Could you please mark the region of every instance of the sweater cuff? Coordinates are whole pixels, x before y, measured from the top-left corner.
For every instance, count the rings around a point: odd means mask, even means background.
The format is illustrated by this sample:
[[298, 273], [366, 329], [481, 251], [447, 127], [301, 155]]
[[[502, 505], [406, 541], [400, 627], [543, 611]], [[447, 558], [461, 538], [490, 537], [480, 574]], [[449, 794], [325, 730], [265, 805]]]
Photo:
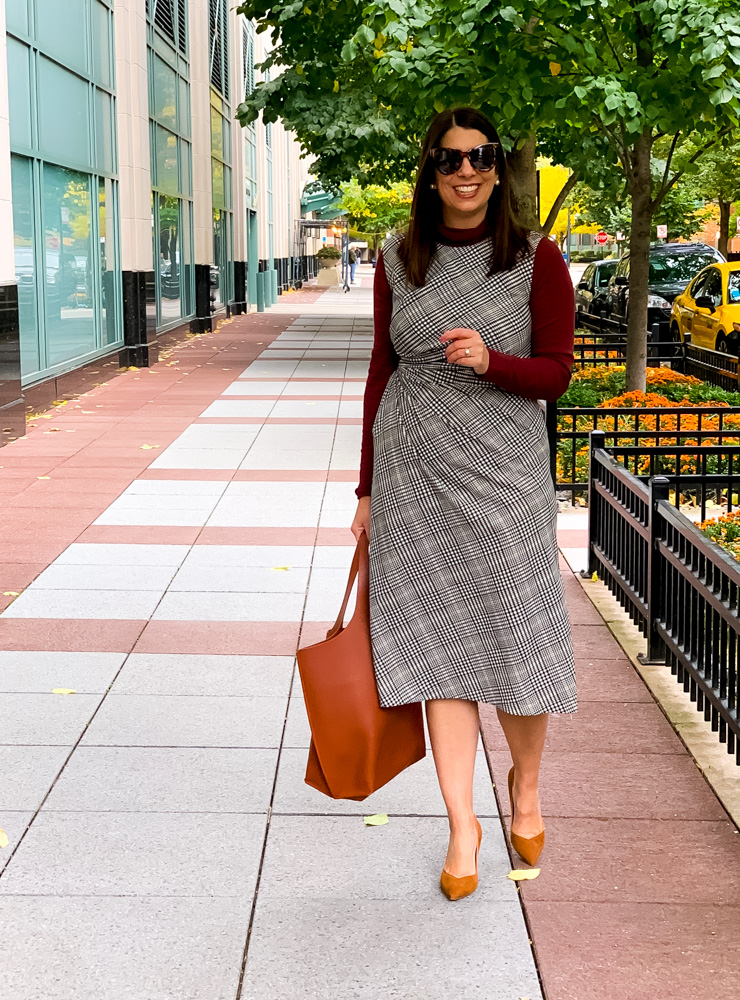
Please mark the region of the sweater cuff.
[[506, 356], [487, 347], [488, 353], [488, 367], [485, 372], [480, 377], [485, 380], [491, 382], [495, 382], [505, 368], [505, 361], [503, 360]]

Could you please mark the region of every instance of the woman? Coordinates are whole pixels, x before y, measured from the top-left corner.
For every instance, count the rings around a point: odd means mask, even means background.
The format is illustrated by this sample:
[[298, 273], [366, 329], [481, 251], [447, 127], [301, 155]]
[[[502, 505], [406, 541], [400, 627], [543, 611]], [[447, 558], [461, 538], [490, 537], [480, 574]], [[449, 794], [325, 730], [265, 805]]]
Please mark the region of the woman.
[[385, 707], [424, 700], [436, 768], [451, 831], [440, 887], [451, 900], [464, 897], [477, 888], [477, 858], [482, 834], [473, 809], [473, 777], [479, 729], [477, 701], [495, 705], [511, 752], [512, 846], [534, 865], [545, 841], [538, 796], [538, 777], [549, 712], [570, 713], [576, 710], [574, 662], [556, 543], [556, 507], [543, 414], [537, 399], [556, 399], [567, 389], [573, 362], [573, 291], [568, 272], [556, 244], [519, 226], [513, 216], [506, 162], [496, 130], [484, 115], [471, 107], [443, 111], [431, 125], [422, 150], [408, 231], [386, 239], [375, 273], [375, 337], [365, 395], [359, 502], [351, 530], [357, 539], [364, 530], [369, 536], [371, 636], [380, 704]]

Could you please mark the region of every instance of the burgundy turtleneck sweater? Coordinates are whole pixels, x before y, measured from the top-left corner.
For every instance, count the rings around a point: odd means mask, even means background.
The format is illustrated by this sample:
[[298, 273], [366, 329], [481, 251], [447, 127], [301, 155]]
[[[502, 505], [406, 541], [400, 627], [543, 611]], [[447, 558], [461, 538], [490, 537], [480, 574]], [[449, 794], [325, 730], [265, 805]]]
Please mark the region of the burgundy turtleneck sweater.
[[[574, 316], [573, 284], [561, 252], [555, 243], [546, 238], [541, 240], [535, 253], [530, 299], [532, 325], [530, 358], [520, 358], [490, 349], [488, 370], [479, 377], [512, 394], [532, 399], [557, 400], [568, 387], [573, 366]], [[392, 293], [385, 273], [381, 251], [378, 257], [374, 282], [374, 340], [364, 398], [360, 480], [356, 493], [358, 497], [369, 496], [371, 491], [373, 460], [372, 428], [385, 387], [399, 360], [390, 338]], [[464, 230], [439, 225], [440, 243], [466, 245], [485, 239], [487, 224], [485, 220], [479, 227]]]

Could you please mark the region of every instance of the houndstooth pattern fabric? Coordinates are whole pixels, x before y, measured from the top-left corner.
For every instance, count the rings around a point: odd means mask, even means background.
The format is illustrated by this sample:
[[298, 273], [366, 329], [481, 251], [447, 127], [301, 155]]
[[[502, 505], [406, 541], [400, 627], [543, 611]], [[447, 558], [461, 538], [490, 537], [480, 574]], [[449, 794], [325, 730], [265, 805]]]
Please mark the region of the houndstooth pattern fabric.
[[439, 246], [422, 289], [407, 285], [395, 235], [384, 243], [383, 260], [394, 299], [390, 335], [400, 363], [386, 385], [373, 428], [374, 464], [371, 494], [370, 565], [371, 634], [380, 704], [386, 707], [429, 699], [456, 698], [490, 703], [514, 715], [576, 711], [574, 660], [556, 542], [556, 500], [551, 476], [544, 416], [537, 402], [504, 392], [466, 367], [447, 363], [439, 337], [445, 330], [462, 326], [477, 330], [488, 347], [517, 356], [529, 357], [531, 326], [529, 299], [538, 233], [530, 237], [531, 253], [522, 255], [512, 271], [487, 277], [489, 244]]

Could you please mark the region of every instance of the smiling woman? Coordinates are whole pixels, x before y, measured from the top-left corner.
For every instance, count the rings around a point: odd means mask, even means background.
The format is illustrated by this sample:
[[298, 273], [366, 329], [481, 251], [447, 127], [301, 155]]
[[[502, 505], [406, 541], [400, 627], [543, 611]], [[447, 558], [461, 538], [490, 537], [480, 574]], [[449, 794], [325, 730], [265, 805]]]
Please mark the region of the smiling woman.
[[476, 109], [446, 110], [433, 121], [422, 149], [409, 229], [385, 241], [374, 278], [375, 338], [366, 388], [358, 508], [352, 527], [356, 538], [366, 531], [370, 545], [370, 626], [380, 706], [392, 707], [425, 700], [435, 764], [450, 823], [450, 841], [440, 884], [449, 899], [459, 899], [476, 890], [480, 830], [473, 811], [472, 781], [478, 734], [477, 702], [495, 705], [512, 754], [511, 794], [516, 806], [511, 843], [524, 859], [534, 865], [545, 842], [537, 788], [548, 713], [576, 711], [574, 664], [555, 535], [557, 506], [550, 471], [546, 429], [538, 398], [556, 399], [567, 387], [573, 362], [574, 299], [571, 279], [557, 245], [517, 224], [512, 208], [506, 164], [494, 126]]
[[414, 285], [423, 286], [436, 243], [438, 226], [441, 222], [449, 227], [463, 229], [474, 228], [487, 220], [491, 244], [489, 273], [510, 269], [516, 257], [526, 246], [526, 232], [515, 220], [506, 162], [498, 133], [491, 123], [476, 109], [460, 108], [441, 113], [435, 120], [427, 135], [421, 154], [419, 176], [413, 198], [408, 235], [399, 250], [408, 279]]

